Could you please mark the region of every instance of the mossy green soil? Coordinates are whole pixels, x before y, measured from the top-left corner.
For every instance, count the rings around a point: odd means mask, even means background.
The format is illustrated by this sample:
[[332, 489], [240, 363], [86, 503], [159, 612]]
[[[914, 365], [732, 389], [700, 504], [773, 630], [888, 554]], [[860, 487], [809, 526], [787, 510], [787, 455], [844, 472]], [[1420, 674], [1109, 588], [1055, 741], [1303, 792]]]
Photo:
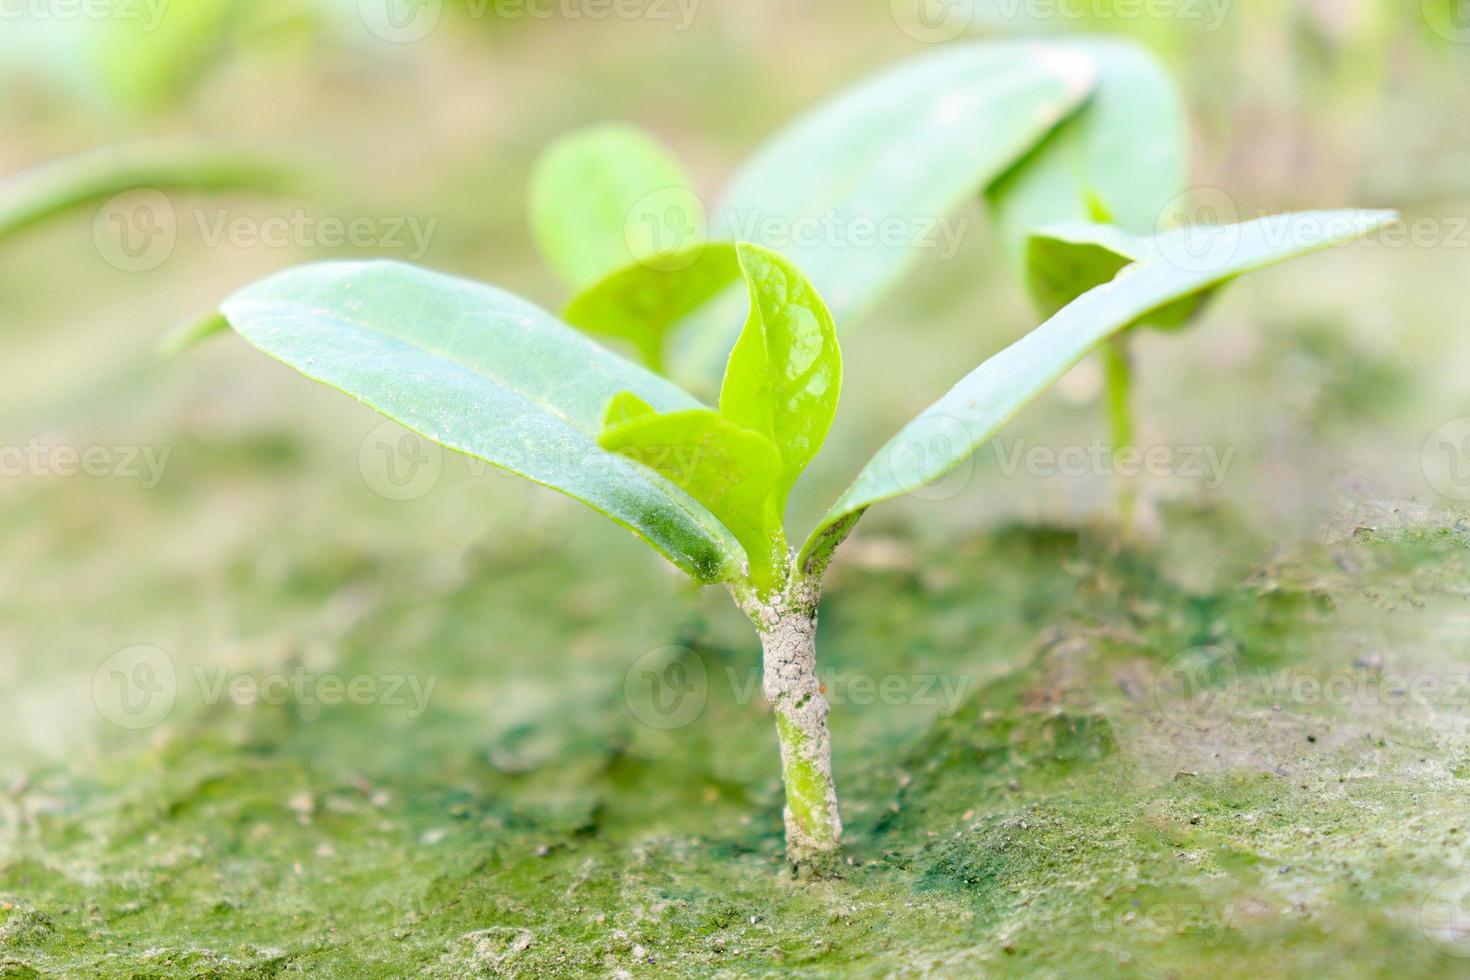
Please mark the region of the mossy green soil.
[[[1179, 976], [1470, 975], [1470, 924], [1457, 901], [1470, 891], [1470, 609], [1469, 524], [1402, 505], [1361, 509], [1311, 543], [1282, 548], [1252, 537], [1223, 509], [1170, 509], [1162, 520], [1195, 543], [1188, 554], [1097, 526], [1010, 525], [938, 548], [905, 546], [902, 525], [880, 525], [853, 540], [832, 578], [820, 629], [850, 858], [840, 880], [801, 884], [784, 871], [775, 734], [755, 681], [757, 643], [720, 594], [690, 595], [614, 531], [529, 511], [504, 517], [520, 531], [449, 551], [353, 537], [300, 498], [280, 497], [250, 518], [275, 531], [208, 547], [236, 558], [208, 577], [182, 560], [148, 562], [131, 577], [82, 555], [127, 551], [124, 526], [158, 527], [206, 477], [182, 467], [163, 494], [120, 496], [42, 551], [24, 533], [6, 542], [8, 560], [29, 560], [9, 639], [51, 626], [61, 647], [96, 639], [95, 616], [167, 650], [178, 668], [178, 704], [158, 726], [131, 732], [85, 716], [73, 743], [7, 750], [14, 769], [0, 799], [0, 977], [586, 976], [889, 975]], [[290, 671], [379, 678], [406, 672], [435, 685], [422, 714], [410, 704], [207, 703], [195, 666], [213, 662], [256, 680]], [[30, 699], [54, 698], [52, 725], [88, 701], [92, 652], [73, 665], [34, 666]], [[249, 443], [229, 448], [261, 488], [292, 463], [290, 446]], [[66, 488], [13, 501], [39, 523], [77, 512]], [[617, 575], [587, 574], [610, 554], [629, 568]], [[137, 611], [145, 597], [162, 595], [168, 608]], [[443, 508], [464, 519], [471, 496]]]

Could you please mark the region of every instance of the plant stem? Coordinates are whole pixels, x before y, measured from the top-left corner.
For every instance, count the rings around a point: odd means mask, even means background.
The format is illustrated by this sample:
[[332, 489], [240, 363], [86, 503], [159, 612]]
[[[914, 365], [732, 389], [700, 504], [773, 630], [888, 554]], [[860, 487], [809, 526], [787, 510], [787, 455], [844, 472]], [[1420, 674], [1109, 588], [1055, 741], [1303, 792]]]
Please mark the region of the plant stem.
[[784, 815], [788, 864], [798, 876], [824, 877], [834, 873], [841, 859], [841, 825], [830, 759], [829, 708], [816, 673], [816, 638], [818, 586], [796, 573], [787, 588], [767, 602], [746, 598], [741, 604], [759, 631], [764, 655], [763, 691], [775, 714], [786, 796]]
[[[1111, 451], [1116, 462], [1121, 451], [1135, 447], [1135, 424], [1132, 401], [1133, 363], [1127, 332], [1115, 335], [1104, 344], [1102, 350], [1104, 372], [1105, 406], [1110, 432]], [[1132, 526], [1136, 500], [1134, 487], [1127, 478], [1119, 477], [1118, 500], [1121, 520], [1125, 528]]]

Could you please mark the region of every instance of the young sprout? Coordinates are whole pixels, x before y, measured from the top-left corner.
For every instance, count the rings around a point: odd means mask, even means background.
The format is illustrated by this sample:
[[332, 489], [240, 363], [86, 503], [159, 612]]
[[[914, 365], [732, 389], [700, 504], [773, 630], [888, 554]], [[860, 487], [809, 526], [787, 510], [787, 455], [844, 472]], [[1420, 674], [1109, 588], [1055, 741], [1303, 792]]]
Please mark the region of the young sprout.
[[[837, 407], [842, 368], [833, 320], [818, 291], [793, 261], [756, 244], [711, 245], [682, 268], [635, 266], [601, 287], [675, 299], [650, 305], [658, 317], [699, 294], [743, 280], [749, 314], [728, 358], [717, 405], [711, 408], [657, 374], [596, 344], [583, 333], [509, 292], [396, 262], [334, 262], [291, 268], [248, 287], [222, 302], [220, 316], [251, 344], [313, 379], [338, 388], [429, 439], [579, 499], [632, 532], [699, 583], [725, 586], [751, 621], [764, 651], [763, 691], [775, 715], [784, 784], [787, 857], [795, 873], [830, 875], [841, 860], [841, 825], [832, 770], [827, 708], [816, 670], [817, 613], [823, 578], [835, 551], [869, 507], [925, 487], [968, 458], [1011, 417], [1102, 342], [1129, 325], [1239, 274], [1362, 235], [1393, 216], [1378, 211], [1290, 215], [1285, 224], [1256, 222], [1212, 231], [1207, 260], [1185, 267], [1151, 255], [1069, 303], [1042, 325], [984, 362], [883, 446], [809, 534], [793, 539], [785, 528], [786, 498], [824, 441]], [[913, 453], [914, 443], [946, 446], [943, 452]], [[951, 437], [946, 443], [928, 439], [937, 428]]]

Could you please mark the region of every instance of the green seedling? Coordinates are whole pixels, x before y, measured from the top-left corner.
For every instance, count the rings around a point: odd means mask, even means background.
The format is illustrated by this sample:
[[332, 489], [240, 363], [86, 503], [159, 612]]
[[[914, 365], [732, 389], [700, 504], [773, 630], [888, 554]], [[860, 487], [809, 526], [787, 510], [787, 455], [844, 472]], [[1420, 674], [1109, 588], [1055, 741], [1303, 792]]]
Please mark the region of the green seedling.
[[1040, 326], [980, 365], [881, 447], [811, 532], [796, 539], [784, 527], [787, 498], [827, 435], [837, 408], [842, 369], [834, 321], [818, 290], [791, 260], [756, 244], [713, 245], [681, 258], [683, 267], [629, 269], [621, 286], [647, 289], [653, 319], [734, 281], [747, 296], [747, 317], [727, 360], [717, 404], [711, 408], [658, 374], [611, 351], [524, 299], [497, 288], [391, 262], [334, 262], [292, 268], [245, 288], [221, 303], [219, 316], [252, 345], [317, 381], [338, 388], [429, 439], [579, 499], [632, 532], [698, 583], [725, 586], [753, 624], [764, 651], [763, 693], [774, 711], [786, 794], [785, 827], [788, 860], [798, 874], [831, 874], [840, 864], [842, 827], [832, 774], [828, 711], [816, 670], [817, 614], [823, 579], [837, 549], [870, 506], [925, 488], [967, 459], [1007, 421], [1092, 350], [1122, 329], [1242, 273], [1367, 233], [1393, 216], [1379, 211], [1292, 215], [1287, 226], [1258, 222], [1212, 231], [1209, 260], [1189, 269], [1151, 255], [1131, 264], [1110, 281], [1078, 296]]

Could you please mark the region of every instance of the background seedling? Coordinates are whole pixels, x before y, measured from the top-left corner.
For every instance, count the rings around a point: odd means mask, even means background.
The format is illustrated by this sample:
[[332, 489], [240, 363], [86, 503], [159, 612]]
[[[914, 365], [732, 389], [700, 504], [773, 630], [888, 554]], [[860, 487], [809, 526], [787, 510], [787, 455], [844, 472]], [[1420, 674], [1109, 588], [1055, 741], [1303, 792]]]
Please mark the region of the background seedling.
[[[1210, 230], [1202, 260], [1191, 270], [1150, 255], [1068, 304], [1048, 321], [980, 365], [882, 447], [795, 551], [789, 548], [783, 513], [789, 492], [824, 440], [836, 409], [842, 374], [834, 323], [818, 292], [792, 261], [757, 245], [711, 246], [700, 272], [701, 292], [728, 272], [745, 280], [750, 313], [728, 359], [717, 408], [711, 408], [652, 372], [605, 349], [534, 305], [507, 292], [397, 263], [324, 263], [287, 270], [240, 291], [220, 305], [220, 315], [248, 342], [312, 378], [342, 390], [426, 437], [579, 499], [636, 534], [700, 584], [724, 584], [754, 625], [764, 649], [764, 692], [776, 715], [786, 799], [787, 860], [799, 874], [830, 874], [841, 856], [841, 823], [831, 769], [826, 703], [816, 674], [815, 639], [822, 580], [835, 551], [869, 507], [924, 487], [964, 461], [1011, 417], [1100, 343], [1141, 319], [1244, 272], [1363, 235], [1394, 217], [1386, 212], [1328, 212]], [[938, 426], [952, 436], [943, 452], [918, 454], [906, 450]], [[641, 268], [651, 284], [687, 276], [687, 270]]]
[[300, 165], [243, 147], [185, 143], [146, 142], [102, 148], [59, 160], [20, 173], [0, 182], [0, 246], [7, 239], [46, 220], [77, 208], [98, 204], [115, 195], [138, 188], [211, 192], [241, 190], [280, 195], [301, 189], [307, 175]]

